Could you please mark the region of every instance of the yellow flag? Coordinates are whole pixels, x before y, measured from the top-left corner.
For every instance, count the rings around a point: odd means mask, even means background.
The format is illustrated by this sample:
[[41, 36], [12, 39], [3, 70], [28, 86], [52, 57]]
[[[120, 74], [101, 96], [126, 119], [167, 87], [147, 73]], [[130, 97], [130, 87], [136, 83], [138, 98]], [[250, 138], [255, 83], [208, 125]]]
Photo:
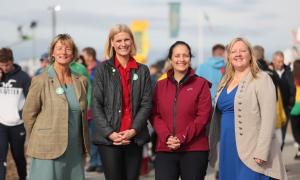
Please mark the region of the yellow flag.
[[135, 57], [134, 58], [139, 62], [145, 64], [147, 63], [147, 58], [149, 50], [149, 45], [148, 30], [149, 22], [145, 20], [137, 20], [132, 22], [131, 27], [136, 43], [137, 48], [137, 52]]

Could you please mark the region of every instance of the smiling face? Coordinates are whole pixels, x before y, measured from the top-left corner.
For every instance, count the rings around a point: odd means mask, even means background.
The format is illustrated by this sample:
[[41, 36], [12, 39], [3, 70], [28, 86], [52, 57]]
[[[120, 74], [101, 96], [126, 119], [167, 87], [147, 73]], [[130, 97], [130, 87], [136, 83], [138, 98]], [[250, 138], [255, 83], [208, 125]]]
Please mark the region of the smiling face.
[[171, 63], [174, 70], [176, 72], [182, 73], [186, 73], [190, 66], [191, 59], [190, 52], [187, 46], [186, 46], [182, 44], [177, 44], [173, 49], [172, 55], [171, 58]]
[[125, 32], [121, 32], [117, 34], [116, 34], [111, 41], [112, 46], [114, 49], [117, 56], [122, 57], [129, 57], [131, 53], [133, 42], [129, 34]]
[[235, 70], [240, 71], [242, 71], [250, 67], [250, 63], [251, 57], [249, 49], [245, 43], [241, 41], [238, 41], [233, 44], [229, 53], [229, 60]]
[[52, 55], [55, 59], [55, 63], [57, 63], [61, 65], [67, 65], [72, 61], [73, 57], [73, 48], [71, 44], [67, 41], [59, 41], [55, 44]]

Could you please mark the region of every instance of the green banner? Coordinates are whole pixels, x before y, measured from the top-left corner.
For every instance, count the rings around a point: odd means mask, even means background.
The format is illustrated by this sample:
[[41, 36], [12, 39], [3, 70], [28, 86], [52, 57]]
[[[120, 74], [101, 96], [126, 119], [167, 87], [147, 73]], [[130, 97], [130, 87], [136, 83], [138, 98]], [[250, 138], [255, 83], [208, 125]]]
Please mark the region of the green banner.
[[180, 28], [180, 2], [170, 2], [169, 5], [169, 21], [170, 29], [169, 27], [170, 31], [170, 37], [174, 38], [178, 36]]

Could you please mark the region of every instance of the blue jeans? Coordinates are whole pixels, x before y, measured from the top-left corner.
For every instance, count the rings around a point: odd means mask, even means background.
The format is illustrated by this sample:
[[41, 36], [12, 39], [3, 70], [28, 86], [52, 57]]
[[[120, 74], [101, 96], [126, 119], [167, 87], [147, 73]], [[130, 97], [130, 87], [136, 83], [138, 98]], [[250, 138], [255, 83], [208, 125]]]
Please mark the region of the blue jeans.
[[90, 163], [89, 161], [90, 166], [94, 167], [97, 166], [101, 166], [102, 164], [99, 152], [98, 151], [98, 147], [92, 143], [92, 138], [90, 138], [94, 136], [95, 127], [95, 123], [94, 120], [90, 120], [89, 123], [89, 128], [90, 144]]

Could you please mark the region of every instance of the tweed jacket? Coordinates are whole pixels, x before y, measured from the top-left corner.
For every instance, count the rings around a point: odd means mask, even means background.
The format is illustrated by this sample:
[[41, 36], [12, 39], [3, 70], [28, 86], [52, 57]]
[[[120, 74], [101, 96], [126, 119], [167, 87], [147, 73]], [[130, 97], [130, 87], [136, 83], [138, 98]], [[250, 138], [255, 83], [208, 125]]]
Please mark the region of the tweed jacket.
[[[254, 171], [276, 179], [287, 179], [285, 168], [282, 159], [279, 143], [275, 136], [274, 129], [275, 131], [276, 113], [276, 95], [274, 85], [268, 74], [260, 71], [254, 79], [250, 71], [240, 82], [235, 96], [234, 103], [235, 139], [236, 139], [237, 151], [240, 159], [245, 165]], [[218, 163], [219, 148], [221, 113], [217, 108], [215, 103], [215, 107], [210, 127], [209, 137], [210, 153], [209, 157], [211, 166], [218, 166], [217, 161]], [[219, 87], [216, 96], [216, 102], [217, 104], [218, 98], [224, 87]], [[261, 159], [265, 161], [262, 165], [258, 165], [253, 158]]]
[[[33, 78], [26, 101], [24, 106], [23, 113], [24, 124], [26, 129], [28, 143], [27, 150], [27, 155], [41, 159], [54, 159], [60, 157], [66, 150], [68, 143], [68, 115], [69, 109], [68, 102], [64, 93], [58, 92], [58, 88], [61, 87], [60, 83], [52, 66], [49, 69], [40, 75]], [[86, 156], [89, 146], [88, 142], [87, 115], [87, 79], [83, 76], [78, 75], [72, 72], [72, 80], [77, 97], [82, 113], [82, 119], [83, 151]]]

